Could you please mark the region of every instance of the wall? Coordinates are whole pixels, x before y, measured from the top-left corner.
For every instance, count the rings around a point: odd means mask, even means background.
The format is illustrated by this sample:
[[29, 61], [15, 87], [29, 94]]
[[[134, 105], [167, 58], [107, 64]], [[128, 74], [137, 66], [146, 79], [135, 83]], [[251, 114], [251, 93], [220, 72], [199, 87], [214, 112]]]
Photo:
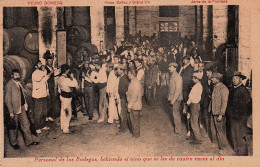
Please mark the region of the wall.
[[[178, 21], [179, 23], [179, 31], [181, 32], [181, 36], [183, 37], [187, 36], [189, 37], [194, 35], [195, 31], [195, 10], [194, 6], [179, 6], [179, 17], [159, 17], [159, 7], [157, 6], [139, 6], [137, 7], [136, 8], [136, 14], [135, 11], [135, 7], [130, 7], [129, 10], [129, 15], [130, 35], [134, 35], [140, 31], [141, 31], [142, 35], [152, 36], [155, 32], [157, 36], [158, 35], [159, 29], [159, 21]], [[137, 20], [135, 20], [135, 15], [136, 17]]]

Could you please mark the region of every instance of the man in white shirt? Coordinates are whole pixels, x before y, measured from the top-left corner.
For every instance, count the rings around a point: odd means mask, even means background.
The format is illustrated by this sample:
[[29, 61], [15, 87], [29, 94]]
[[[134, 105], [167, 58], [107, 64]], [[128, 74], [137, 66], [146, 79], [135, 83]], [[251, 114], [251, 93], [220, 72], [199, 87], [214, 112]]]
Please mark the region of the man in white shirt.
[[72, 114], [72, 110], [71, 103], [73, 94], [71, 88], [75, 87], [79, 87], [78, 86], [77, 80], [74, 78], [74, 74], [72, 73], [71, 72], [69, 66], [66, 64], [65, 64], [61, 66], [61, 75], [58, 79], [58, 87], [60, 95], [61, 104], [61, 108], [60, 119], [61, 129], [63, 132], [64, 133], [70, 133], [69, 129], [69, 125], [71, 118]]
[[99, 123], [104, 122], [105, 116], [106, 111], [107, 107], [106, 91], [107, 87], [107, 79], [106, 68], [102, 68], [102, 61], [98, 61], [96, 65], [96, 70], [97, 72], [96, 77], [93, 82], [96, 83], [99, 90], [99, 111], [100, 117], [98, 121], [97, 122]]
[[113, 70], [118, 68], [113, 68], [113, 64], [111, 63], [110, 62], [107, 66], [107, 72], [109, 72], [109, 74], [107, 84], [107, 89], [106, 91], [108, 95], [109, 100], [108, 107], [108, 114], [109, 116], [108, 123], [113, 123], [113, 120], [118, 120], [118, 108], [116, 104], [119, 100], [118, 87], [119, 82], [119, 78], [115, 75], [115, 72], [118, 70]]
[[36, 131], [37, 133], [41, 133], [41, 129], [46, 130], [47, 130], [50, 128], [46, 126], [47, 110], [47, 98], [49, 95], [48, 82], [47, 82], [50, 77], [53, 73], [53, 71], [51, 72], [47, 75], [47, 73], [44, 65], [39, 61], [36, 67], [37, 69], [33, 72], [32, 77], [32, 97], [33, 97], [35, 101], [34, 114], [35, 125]]
[[188, 119], [190, 116], [191, 126], [191, 127], [193, 131], [193, 136], [191, 136], [191, 140], [190, 144], [200, 144], [202, 143], [201, 139], [201, 135], [198, 120], [199, 120], [200, 110], [200, 103], [202, 92], [203, 89], [201, 84], [200, 81], [202, 79], [202, 75], [198, 73], [193, 73], [192, 78], [192, 79], [195, 84], [192, 88], [189, 94], [189, 99], [188, 97], [187, 105], [190, 106], [190, 114], [187, 115]]

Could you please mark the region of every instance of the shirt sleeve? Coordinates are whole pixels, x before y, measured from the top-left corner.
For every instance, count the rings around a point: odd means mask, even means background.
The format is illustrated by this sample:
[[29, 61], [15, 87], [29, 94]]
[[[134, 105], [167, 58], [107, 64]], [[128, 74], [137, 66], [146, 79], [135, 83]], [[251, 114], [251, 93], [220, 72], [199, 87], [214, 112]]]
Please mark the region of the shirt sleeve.
[[137, 75], [137, 79], [140, 81], [144, 75], [144, 70], [140, 70]]
[[130, 96], [130, 99], [128, 99], [128, 108], [132, 109], [135, 103], [138, 99], [139, 91], [141, 91], [140, 83], [139, 85], [137, 82], [133, 83], [132, 88], [136, 88], [130, 91], [132, 92], [128, 92], [132, 94], [128, 96]]

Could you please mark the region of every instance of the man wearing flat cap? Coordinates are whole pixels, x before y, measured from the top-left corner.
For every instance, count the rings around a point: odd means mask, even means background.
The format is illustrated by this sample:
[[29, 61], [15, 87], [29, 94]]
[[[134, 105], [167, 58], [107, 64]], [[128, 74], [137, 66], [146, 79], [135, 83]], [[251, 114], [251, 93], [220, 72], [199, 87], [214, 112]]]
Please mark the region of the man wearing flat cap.
[[210, 106], [209, 111], [211, 114], [211, 131], [212, 137], [214, 134], [213, 138], [217, 138], [219, 149], [219, 154], [223, 154], [227, 145], [226, 132], [226, 119], [225, 115], [228, 101], [229, 90], [228, 89], [221, 81], [223, 75], [219, 73], [213, 73], [212, 76], [211, 80], [214, 87], [213, 89], [211, 102], [209, 108]]
[[246, 128], [246, 123], [248, 118], [251, 113], [252, 104], [252, 100], [249, 92], [244, 85], [243, 86], [242, 80], [246, 79], [246, 76], [242, 75], [241, 72], [239, 72], [235, 71], [232, 79], [233, 85], [233, 86], [230, 91], [228, 107], [228, 116], [230, 121], [232, 142], [234, 147], [235, 154], [241, 156], [246, 155], [248, 154], [247, 149], [247, 144], [245, 139], [247, 127]]
[[202, 143], [200, 130], [198, 120], [199, 122], [200, 109], [200, 105], [201, 97], [203, 89], [200, 80], [202, 79], [202, 75], [199, 73], [193, 73], [192, 78], [192, 79], [195, 84], [192, 88], [189, 94], [189, 99], [188, 97], [187, 105], [190, 106], [190, 114], [187, 114], [188, 119], [190, 117], [191, 126], [193, 134], [190, 138], [192, 141], [191, 140], [190, 144], [200, 144]]
[[175, 128], [175, 133], [177, 134], [181, 133], [181, 121], [180, 106], [183, 99], [182, 88], [182, 83], [183, 85], [182, 78], [177, 72], [176, 69], [178, 66], [178, 64], [174, 62], [173, 62], [169, 64], [169, 70], [172, 75], [171, 76], [169, 84], [168, 96], [168, 100], [169, 100], [173, 110], [172, 111]]

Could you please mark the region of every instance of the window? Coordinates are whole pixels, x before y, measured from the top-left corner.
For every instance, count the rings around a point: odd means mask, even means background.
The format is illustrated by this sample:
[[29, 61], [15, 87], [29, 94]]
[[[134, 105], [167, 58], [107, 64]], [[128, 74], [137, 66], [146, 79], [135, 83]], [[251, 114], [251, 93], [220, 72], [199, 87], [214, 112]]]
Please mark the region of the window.
[[179, 7], [177, 6], [160, 6], [159, 9], [159, 17], [179, 17]]
[[178, 22], [174, 21], [162, 21], [159, 23], [160, 27], [160, 32], [178, 32]]

